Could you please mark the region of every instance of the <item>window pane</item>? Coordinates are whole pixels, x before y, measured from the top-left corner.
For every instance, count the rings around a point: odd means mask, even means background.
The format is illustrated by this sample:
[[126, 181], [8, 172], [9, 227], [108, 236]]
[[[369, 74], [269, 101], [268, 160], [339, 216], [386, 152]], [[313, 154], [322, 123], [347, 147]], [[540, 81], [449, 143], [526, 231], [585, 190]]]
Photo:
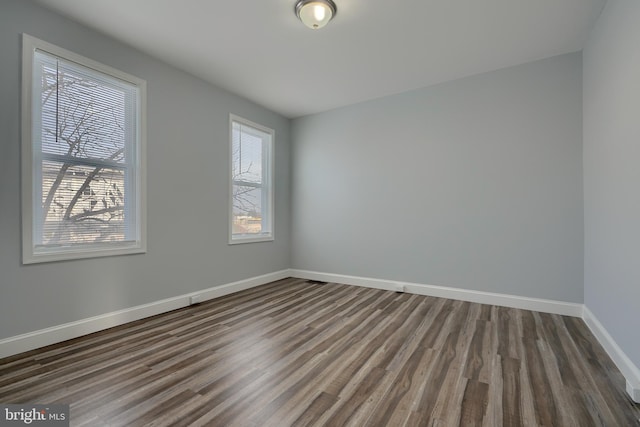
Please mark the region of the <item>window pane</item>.
[[61, 61], [42, 53], [35, 53], [40, 68], [42, 115], [41, 130], [42, 152], [48, 154], [72, 156], [78, 158], [108, 160], [123, 163], [125, 159], [125, 147], [127, 138], [131, 139], [135, 134], [134, 122], [127, 122], [127, 116], [135, 106], [135, 88], [110, 77], [89, 69]]
[[124, 170], [73, 165], [43, 160], [42, 165], [42, 224], [41, 245], [58, 245], [65, 246], [80, 244], [125, 240], [125, 212], [124, 208], [126, 200]]
[[262, 183], [262, 148], [263, 142], [262, 138], [251, 134], [246, 131], [248, 127], [235, 123], [233, 135], [233, 170], [232, 172], [234, 181], [243, 181], [257, 183]]
[[261, 188], [238, 185], [233, 185], [233, 234], [258, 234], [263, 232], [262, 225], [262, 197], [263, 193]]

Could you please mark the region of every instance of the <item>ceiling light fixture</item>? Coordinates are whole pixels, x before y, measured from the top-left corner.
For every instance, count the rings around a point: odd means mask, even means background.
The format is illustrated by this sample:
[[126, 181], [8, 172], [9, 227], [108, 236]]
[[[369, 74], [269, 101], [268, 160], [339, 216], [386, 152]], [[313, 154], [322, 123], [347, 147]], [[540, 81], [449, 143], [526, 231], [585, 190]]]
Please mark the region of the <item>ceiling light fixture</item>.
[[299, 19], [308, 27], [312, 29], [319, 29], [325, 26], [335, 15], [337, 11], [337, 8], [333, 0], [298, 0], [295, 6], [295, 12]]

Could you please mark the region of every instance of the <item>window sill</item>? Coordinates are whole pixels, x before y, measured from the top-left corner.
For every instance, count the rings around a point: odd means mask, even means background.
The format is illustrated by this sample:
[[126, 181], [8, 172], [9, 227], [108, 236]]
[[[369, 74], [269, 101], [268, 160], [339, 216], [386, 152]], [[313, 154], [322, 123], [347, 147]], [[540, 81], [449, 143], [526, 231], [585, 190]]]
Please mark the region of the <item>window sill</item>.
[[114, 256], [134, 254], [146, 253], [146, 249], [140, 243], [125, 245], [118, 245], [114, 247], [104, 247], [106, 246], [93, 247], [87, 246], [83, 247], [67, 248], [59, 250], [54, 250], [28, 251], [23, 254], [23, 264], [31, 264], [60, 261], [77, 260], [82, 259]]
[[273, 235], [266, 235], [264, 236], [255, 236], [237, 237], [230, 239], [228, 243], [231, 245], [261, 242], [274, 241]]

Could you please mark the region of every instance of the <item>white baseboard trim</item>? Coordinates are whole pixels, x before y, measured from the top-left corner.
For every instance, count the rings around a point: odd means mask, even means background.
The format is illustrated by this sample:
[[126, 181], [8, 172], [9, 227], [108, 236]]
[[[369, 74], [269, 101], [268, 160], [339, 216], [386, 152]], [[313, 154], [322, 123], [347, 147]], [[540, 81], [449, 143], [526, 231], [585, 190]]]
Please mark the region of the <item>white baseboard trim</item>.
[[591, 331], [626, 379], [626, 391], [634, 402], [640, 403], [640, 370], [629, 358], [619, 346], [593, 313], [584, 305], [582, 318]]
[[577, 317], [582, 317], [582, 304], [573, 303], [503, 294], [439, 286], [370, 278], [337, 274], [324, 273], [304, 270], [293, 269], [289, 271], [292, 277], [353, 285], [386, 290], [401, 291], [422, 295], [453, 299], [484, 304], [495, 305]]
[[6, 357], [78, 337], [95, 332], [173, 310], [189, 306], [191, 297], [196, 295], [200, 296], [200, 301], [204, 301], [290, 277], [289, 269], [276, 272], [250, 278], [158, 301], [104, 314], [7, 338], [0, 340], [0, 358]]

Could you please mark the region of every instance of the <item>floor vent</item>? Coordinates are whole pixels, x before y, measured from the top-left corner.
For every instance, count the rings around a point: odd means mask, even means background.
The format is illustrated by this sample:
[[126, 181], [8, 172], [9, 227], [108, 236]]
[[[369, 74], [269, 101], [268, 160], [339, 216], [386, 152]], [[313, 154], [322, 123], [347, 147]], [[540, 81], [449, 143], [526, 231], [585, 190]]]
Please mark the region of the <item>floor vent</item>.
[[307, 280], [307, 283], [317, 285], [323, 285], [327, 284], [327, 282], [314, 280]]

